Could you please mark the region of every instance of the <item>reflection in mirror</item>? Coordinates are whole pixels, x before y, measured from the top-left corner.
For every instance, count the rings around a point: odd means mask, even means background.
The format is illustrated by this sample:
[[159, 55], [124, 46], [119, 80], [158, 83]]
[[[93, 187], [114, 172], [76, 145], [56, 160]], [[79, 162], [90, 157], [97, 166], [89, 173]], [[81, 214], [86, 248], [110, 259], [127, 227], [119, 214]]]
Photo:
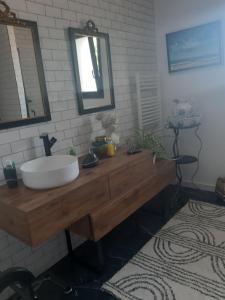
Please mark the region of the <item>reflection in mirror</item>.
[[14, 13], [12, 13], [4, 1], [0, 1], [0, 129], [2, 129], [30, 124], [51, 120], [46, 88], [38, 34], [37, 25], [35, 22], [19, 20]]
[[0, 25], [0, 105], [0, 121], [4, 122], [35, 117], [44, 115], [44, 111], [42, 103], [42, 99], [37, 69], [32, 33], [30, 28], [17, 27], [5, 25]]
[[71, 40], [74, 68], [79, 110], [80, 114], [83, 114], [103, 110], [115, 108], [114, 97], [112, 75], [110, 51], [108, 34], [99, 33], [93, 22], [89, 20], [88, 24], [84, 30], [70, 28], [70, 36]]
[[101, 50], [100, 39], [95, 37], [78, 37], [76, 40], [77, 55], [78, 59], [78, 64], [80, 76], [81, 88], [83, 98], [96, 97], [96, 98], [104, 96], [103, 91], [102, 65], [101, 62]]

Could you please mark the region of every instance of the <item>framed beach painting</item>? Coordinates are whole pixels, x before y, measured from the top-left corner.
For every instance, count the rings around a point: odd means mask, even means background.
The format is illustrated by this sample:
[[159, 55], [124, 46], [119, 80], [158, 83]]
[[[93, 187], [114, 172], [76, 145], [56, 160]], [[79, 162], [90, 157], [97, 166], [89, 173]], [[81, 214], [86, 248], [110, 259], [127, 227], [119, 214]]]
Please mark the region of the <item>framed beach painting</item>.
[[222, 64], [223, 60], [222, 49], [222, 42], [221, 21], [216, 21], [204, 25], [198, 26], [183, 30], [167, 34], [166, 37], [167, 46], [168, 64], [168, 68], [170, 73], [203, 67]]

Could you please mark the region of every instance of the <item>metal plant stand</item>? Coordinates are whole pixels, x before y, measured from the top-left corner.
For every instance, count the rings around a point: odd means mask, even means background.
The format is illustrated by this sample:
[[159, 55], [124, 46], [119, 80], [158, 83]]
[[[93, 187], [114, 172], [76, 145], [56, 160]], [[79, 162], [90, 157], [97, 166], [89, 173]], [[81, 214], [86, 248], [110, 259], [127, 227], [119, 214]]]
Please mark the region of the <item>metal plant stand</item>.
[[186, 155], [181, 155], [179, 149], [179, 141], [178, 143], [179, 138], [180, 130], [191, 129], [196, 129], [195, 134], [198, 139], [198, 135], [196, 135], [200, 125], [200, 123], [199, 123], [188, 126], [174, 126], [170, 125], [168, 128], [173, 130], [175, 138], [174, 137], [173, 148], [173, 153], [174, 157], [173, 157], [176, 162], [176, 174], [178, 182], [178, 186], [179, 184], [181, 186], [183, 178], [181, 167], [181, 165], [185, 165], [194, 163], [198, 162], [198, 158], [194, 156]]
[[[182, 155], [180, 154], [179, 143], [179, 139], [180, 131], [182, 130], [195, 129], [195, 137], [197, 138], [201, 145], [198, 155], [199, 156], [200, 153], [202, 148], [202, 143], [200, 138], [198, 134], [198, 131], [201, 124], [197, 123], [190, 126], [181, 126], [183, 125], [173, 126], [171, 123], [168, 128], [169, 129], [173, 130], [174, 134], [173, 151], [173, 159], [175, 160], [176, 164], [177, 189], [175, 199], [173, 202], [172, 207], [172, 211], [176, 210], [177, 206], [183, 204], [180, 200], [180, 190], [182, 185], [183, 177], [181, 166], [196, 163], [198, 163], [198, 157], [194, 156], [188, 155]], [[198, 170], [198, 165], [197, 168], [192, 178], [193, 179], [195, 175], [196, 175]]]

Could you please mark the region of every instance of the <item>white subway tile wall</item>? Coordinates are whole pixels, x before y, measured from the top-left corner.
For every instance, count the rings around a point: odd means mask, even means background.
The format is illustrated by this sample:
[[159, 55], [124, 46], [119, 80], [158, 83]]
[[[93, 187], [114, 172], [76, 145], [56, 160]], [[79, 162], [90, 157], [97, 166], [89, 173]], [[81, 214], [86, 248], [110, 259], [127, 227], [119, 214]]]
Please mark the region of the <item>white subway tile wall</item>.
[[[92, 19], [101, 32], [109, 32], [111, 49], [116, 108], [119, 122], [119, 129], [122, 141], [133, 135], [137, 124], [135, 81], [135, 72], [153, 72], [157, 70], [156, 62], [154, 13], [153, 0], [28, 0], [5, 0], [21, 19], [37, 21], [47, 87], [52, 117], [52, 121], [33, 126], [23, 127], [0, 131], [0, 183], [4, 182], [2, 169], [4, 162], [8, 159], [13, 159], [18, 169], [22, 162], [44, 155], [44, 150], [39, 135], [43, 132], [49, 132], [50, 136], [55, 136], [58, 140], [53, 149], [53, 153], [66, 153], [70, 145], [74, 145], [79, 155], [87, 152], [92, 137], [102, 134], [101, 126], [95, 119], [95, 114], [82, 116], [78, 116], [75, 88], [73, 77], [70, 48], [67, 31], [67, 27], [82, 27], [88, 19]], [[39, 247], [32, 249], [3, 231], [0, 231], [0, 270], [15, 266], [22, 266], [26, 267], [37, 275], [51, 266], [66, 254], [66, 246], [63, 233], [59, 234]], [[81, 241], [77, 238], [73, 237], [74, 247]], [[5, 293], [1, 299], [5, 298], [9, 293]]]

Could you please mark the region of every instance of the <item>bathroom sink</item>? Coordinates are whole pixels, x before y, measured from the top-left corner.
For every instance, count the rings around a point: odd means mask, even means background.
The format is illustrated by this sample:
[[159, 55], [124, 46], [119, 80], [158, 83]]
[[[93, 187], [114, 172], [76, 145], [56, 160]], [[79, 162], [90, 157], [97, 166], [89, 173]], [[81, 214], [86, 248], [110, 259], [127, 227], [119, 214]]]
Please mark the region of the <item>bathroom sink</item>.
[[22, 165], [20, 169], [22, 174], [22, 178], [25, 186], [35, 189], [48, 189], [56, 187], [62, 186], [74, 180], [78, 177], [79, 173], [79, 168], [78, 161], [77, 157], [73, 156], [65, 155], [56, 155], [54, 156], [44, 157], [32, 160], [27, 162]]

